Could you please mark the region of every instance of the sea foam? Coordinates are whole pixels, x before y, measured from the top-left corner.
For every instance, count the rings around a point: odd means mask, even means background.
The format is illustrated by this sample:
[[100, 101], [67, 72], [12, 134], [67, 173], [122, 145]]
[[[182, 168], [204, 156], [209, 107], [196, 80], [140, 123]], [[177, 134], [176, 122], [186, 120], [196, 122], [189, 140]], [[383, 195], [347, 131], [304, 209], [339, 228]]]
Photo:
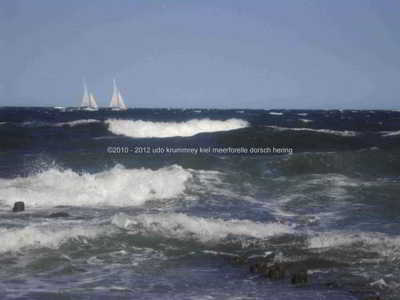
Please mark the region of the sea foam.
[[84, 206], [102, 205], [107, 206], [133, 206], [140, 205], [148, 200], [157, 199], [166, 199], [175, 197], [184, 192], [186, 181], [192, 177], [191, 172], [177, 165], [162, 168], [157, 170], [145, 169], [127, 169], [119, 164], [111, 169], [98, 173], [92, 174], [86, 173], [80, 174], [69, 169], [61, 170], [54, 168], [26, 177], [20, 177], [12, 179], [0, 179], [0, 199], [10, 206], [17, 201], [24, 201], [27, 207], [51, 207], [59, 205]]
[[131, 120], [109, 119], [106, 122], [110, 131], [115, 134], [123, 135], [136, 138], [155, 138], [178, 137], [186, 137], [193, 136], [200, 133], [227, 131], [243, 128], [248, 126], [248, 122], [240, 119], [231, 119], [223, 121], [222, 120], [196, 119], [184, 122], [156, 122], [137, 120], [135, 121]]

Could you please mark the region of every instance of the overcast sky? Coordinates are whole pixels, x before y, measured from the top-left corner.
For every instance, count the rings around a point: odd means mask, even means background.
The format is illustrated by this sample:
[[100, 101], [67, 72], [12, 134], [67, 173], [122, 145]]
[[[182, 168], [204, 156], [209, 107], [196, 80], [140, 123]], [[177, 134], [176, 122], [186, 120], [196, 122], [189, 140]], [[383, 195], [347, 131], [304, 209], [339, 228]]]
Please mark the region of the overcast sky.
[[359, 108], [400, 109], [400, 0], [275, 0], [231, 0], [140, 0], [57, 1], [51, 0], [6, 0], [0, 2], [0, 106], [6, 105], [45, 106], [49, 105], [76, 106], [80, 104], [83, 91], [82, 78], [86, 78], [89, 89], [93, 92], [100, 106], [108, 105], [112, 91], [112, 80], [115, 76], [128, 107], [207, 107], [230, 108]]

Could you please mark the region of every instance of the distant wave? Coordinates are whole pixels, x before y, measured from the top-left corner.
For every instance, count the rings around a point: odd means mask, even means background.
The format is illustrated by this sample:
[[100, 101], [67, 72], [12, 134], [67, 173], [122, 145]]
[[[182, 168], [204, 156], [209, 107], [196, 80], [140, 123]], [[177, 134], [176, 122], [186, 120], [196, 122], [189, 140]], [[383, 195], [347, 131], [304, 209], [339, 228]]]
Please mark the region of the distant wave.
[[91, 119], [80, 119], [82, 120], [77, 120], [66, 122], [62, 122], [54, 124], [53, 126], [59, 127], [64, 126], [68, 126], [75, 127], [73, 126], [88, 124], [93, 123], [97, 123], [101, 122], [99, 120]]
[[24, 201], [28, 207], [52, 207], [60, 205], [77, 206], [136, 206], [153, 199], [159, 200], [175, 197], [184, 192], [185, 188], [185, 182], [192, 177], [190, 171], [174, 165], [156, 170], [146, 169], [127, 169], [120, 165], [116, 165], [113, 169], [93, 174], [86, 173], [80, 174], [69, 169], [61, 170], [54, 168], [26, 177], [20, 177], [13, 179], [0, 179], [0, 199], [11, 207], [15, 201]]
[[26, 121], [19, 124], [20, 123], [13, 123], [17, 126], [25, 127], [29, 128], [50, 127], [59, 127], [68, 126], [72, 127], [80, 125], [84, 125], [93, 123], [97, 123], [101, 122], [100, 120], [92, 119], [78, 119], [80, 120], [76, 120], [65, 122], [61, 122], [55, 123], [43, 121], [36, 121], [38, 120], [30, 121]]
[[341, 136], [356, 136], [357, 134], [357, 132], [353, 131], [346, 131], [348, 130], [343, 131], [324, 129], [301, 128], [291, 128], [275, 126], [266, 126], [273, 129], [274, 129], [278, 131], [308, 131], [322, 133], [331, 134]]
[[186, 137], [193, 136], [200, 133], [212, 132], [227, 131], [243, 128], [248, 126], [248, 122], [240, 119], [230, 119], [225, 121], [205, 119], [195, 119], [184, 122], [155, 122], [138, 120], [136, 121], [130, 120], [110, 119], [105, 122], [109, 125], [109, 129], [112, 133], [137, 138], [154, 138], [177, 137]]
[[280, 112], [279, 112], [269, 112], [270, 115], [275, 115], [280, 116], [284, 114]]

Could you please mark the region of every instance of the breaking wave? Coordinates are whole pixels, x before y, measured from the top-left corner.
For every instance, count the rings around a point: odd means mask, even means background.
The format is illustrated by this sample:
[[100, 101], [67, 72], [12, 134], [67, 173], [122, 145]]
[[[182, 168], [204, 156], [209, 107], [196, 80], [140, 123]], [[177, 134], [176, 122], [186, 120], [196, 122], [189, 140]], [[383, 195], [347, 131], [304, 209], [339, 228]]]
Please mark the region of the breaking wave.
[[80, 120], [76, 120], [67, 122], [63, 122], [57, 123], [53, 126], [57, 127], [68, 126], [73, 127], [75, 126], [89, 124], [93, 123], [97, 123], [101, 122], [99, 120], [91, 119], [82, 119]]
[[38, 225], [28, 226], [24, 228], [4, 229], [0, 229], [0, 253], [11, 251], [16, 251], [25, 248], [39, 248], [43, 247], [50, 248], [58, 248], [63, 243], [71, 239], [84, 238], [94, 238], [101, 234], [105, 233], [106, 229], [92, 226], [77, 226], [68, 228], [64, 226], [61, 228], [53, 225]]
[[117, 227], [139, 232], [144, 231], [170, 238], [183, 239], [195, 239], [201, 242], [210, 242], [224, 239], [231, 235], [252, 237], [262, 239], [268, 238], [272, 236], [281, 234], [292, 233], [293, 229], [290, 226], [278, 223], [261, 223], [248, 220], [226, 220], [214, 218], [206, 218], [191, 216], [181, 213], [148, 214], [144, 214], [136, 216], [131, 216], [121, 213], [114, 216], [111, 223], [117, 226]]
[[137, 138], [155, 138], [178, 137], [186, 137], [193, 136], [200, 133], [227, 131], [243, 128], [248, 126], [248, 122], [240, 119], [230, 119], [223, 121], [219, 120], [201, 119], [195, 119], [184, 122], [156, 122], [137, 120], [138, 121], [129, 120], [109, 119], [105, 122], [109, 125], [109, 129], [112, 133]]
[[148, 200], [157, 199], [166, 199], [175, 197], [184, 192], [186, 181], [192, 177], [190, 172], [177, 165], [162, 168], [157, 170], [145, 169], [127, 169], [120, 165], [116, 165], [113, 169], [94, 174], [85, 173], [79, 174], [69, 169], [61, 170], [54, 168], [26, 177], [20, 177], [13, 179], [0, 179], [0, 199], [10, 206], [17, 201], [24, 201], [28, 207], [51, 207], [59, 205], [82, 206], [104, 205], [109, 206], [132, 206], [141, 205]]

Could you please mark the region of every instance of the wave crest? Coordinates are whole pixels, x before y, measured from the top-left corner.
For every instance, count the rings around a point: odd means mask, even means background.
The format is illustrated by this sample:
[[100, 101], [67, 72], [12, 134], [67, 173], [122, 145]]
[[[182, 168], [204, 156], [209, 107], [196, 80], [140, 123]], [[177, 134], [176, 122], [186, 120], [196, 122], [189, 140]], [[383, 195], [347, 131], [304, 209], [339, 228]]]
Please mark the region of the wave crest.
[[135, 121], [131, 120], [109, 119], [105, 122], [109, 125], [109, 129], [112, 133], [137, 138], [155, 138], [178, 137], [186, 137], [193, 136], [200, 133], [227, 131], [243, 128], [248, 126], [248, 122], [240, 119], [229, 119], [224, 121], [220, 120], [200, 119], [195, 119], [184, 122], [156, 122], [137, 120]]

